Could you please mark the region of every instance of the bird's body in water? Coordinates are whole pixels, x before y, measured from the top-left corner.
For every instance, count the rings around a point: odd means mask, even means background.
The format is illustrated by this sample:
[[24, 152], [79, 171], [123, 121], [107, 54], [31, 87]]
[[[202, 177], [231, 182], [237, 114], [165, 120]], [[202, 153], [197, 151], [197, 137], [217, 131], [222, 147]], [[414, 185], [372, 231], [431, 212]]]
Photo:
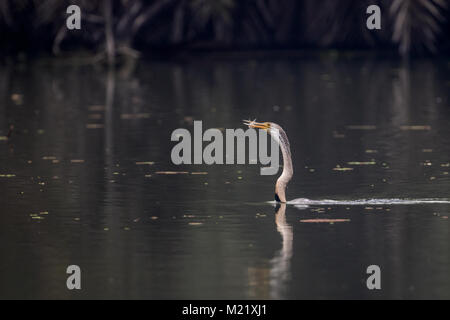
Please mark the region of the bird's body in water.
[[286, 195], [286, 189], [288, 182], [292, 179], [293, 173], [292, 159], [291, 155], [290, 144], [287, 135], [283, 129], [277, 124], [270, 122], [260, 123], [253, 121], [246, 121], [243, 123], [252, 128], [256, 128], [265, 130], [278, 142], [282, 152], [283, 162], [283, 169], [282, 173], [276, 182], [275, 189], [275, 200], [278, 202], [285, 203], [287, 202]]

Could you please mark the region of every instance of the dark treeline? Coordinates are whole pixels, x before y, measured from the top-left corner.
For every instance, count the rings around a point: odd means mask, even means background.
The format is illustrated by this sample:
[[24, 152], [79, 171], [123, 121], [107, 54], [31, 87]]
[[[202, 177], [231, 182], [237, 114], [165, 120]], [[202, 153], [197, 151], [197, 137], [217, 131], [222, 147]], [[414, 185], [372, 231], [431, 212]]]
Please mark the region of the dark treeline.
[[[173, 50], [180, 49], [252, 49], [293, 48], [385, 49], [405, 55], [413, 54], [448, 53], [450, 49], [449, 29], [450, 13], [447, 0], [244, 0], [34, 0], [0, 0], [0, 52], [4, 55], [24, 52], [28, 54], [49, 53], [56, 55], [79, 49], [87, 49], [113, 61], [117, 55], [136, 55], [138, 51], [146, 53], [159, 49]], [[371, 31], [366, 28], [366, 8], [373, 3], [379, 5], [382, 13], [382, 30]], [[67, 30], [66, 25], [66, 8], [71, 4], [79, 5], [82, 12], [82, 30]]]

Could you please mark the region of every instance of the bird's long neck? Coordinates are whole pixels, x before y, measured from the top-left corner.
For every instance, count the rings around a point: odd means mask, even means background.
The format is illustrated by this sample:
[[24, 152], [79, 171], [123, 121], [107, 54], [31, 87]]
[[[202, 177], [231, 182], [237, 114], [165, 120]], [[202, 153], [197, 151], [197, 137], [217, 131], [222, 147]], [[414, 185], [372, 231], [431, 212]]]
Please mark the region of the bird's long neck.
[[293, 169], [291, 156], [290, 145], [289, 141], [286, 134], [283, 129], [279, 128], [279, 142], [282, 153], [283, 161], [283, 170], [281, 176], [277, 180], [275, 190], [275, 201], [286, 203], [286, 199], [285, 190], [288, 183], [291, 179], [293, 175]]

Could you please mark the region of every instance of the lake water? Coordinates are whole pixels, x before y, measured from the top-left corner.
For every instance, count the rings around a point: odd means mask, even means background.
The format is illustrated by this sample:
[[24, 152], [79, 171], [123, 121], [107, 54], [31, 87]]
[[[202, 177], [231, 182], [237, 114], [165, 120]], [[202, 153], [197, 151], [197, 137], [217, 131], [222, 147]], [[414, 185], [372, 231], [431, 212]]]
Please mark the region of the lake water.
[[[409, 64], [386, 59], [328, 55], [318, 56], [242, 59], [221, 58], [178, 61], [139, 62], [135, 70], [123, 69], [113, 73], [100, 68], [63, 61], [44, 60], [0, 66], [0, 298], [88, 298], [203, 299], [450, 298], [450, 247], [449, 224], [450, 204], [444, 202], [450, 197], [450, 62], [443, 60], [417, 60]], [[286, 130], [292, 147], [294, 177], [287, 189], [287, 199], [306, 198], [315, 202], [275, 207], [272, 203], [276, 176], [260, 176], [259, 165], [172, 165], [170, 157], [172, 131], [178, 128], [193, 129], [193, 120], [203, 120], [203, 128], [243, 128], [242, 119], [277, 122]], [[351, 201], [365, 199], [425, 199], [444, 199], [443, 203], [397, 203], [393, 202], [331, 203], [322, 200]], [[82, 289], [69, 291], [66, 287], [68, 265], [80, 265]], [[381, 290], [368, 290], [366, 269], [372, 264], [381, 268]], [[319, 222], [313, 219], [340, 219], [333, 223]]]

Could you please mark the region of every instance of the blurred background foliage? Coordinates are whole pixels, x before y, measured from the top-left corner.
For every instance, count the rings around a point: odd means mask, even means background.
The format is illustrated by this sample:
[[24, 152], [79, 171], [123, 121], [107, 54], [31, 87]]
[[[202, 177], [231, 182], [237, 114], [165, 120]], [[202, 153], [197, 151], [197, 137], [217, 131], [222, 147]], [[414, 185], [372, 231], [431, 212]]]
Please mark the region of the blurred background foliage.
[[[0, 5], [0, 48], [2, 55], [23, 52], [30, 54], [50, 52], [55, 55], [63, 53], [73, 53], [75, 49], [85, 49], [93, 51], [101, 58], [107, 56], [112, 63], [115, 57], [122, 54], [136, 56], [140, 52], [149, 53], [162, 49], [168, 50], [263, 49], [293, 49], [316, 48], [357, 49], [379, 49], [396, 51], [402, 55], [448, 53], [450, 48], [449, 31], [449, 11], [447, 0], [298, 0], [86, 0], [1, 0]], [[373, 3], [379, 5], [382, 12], [382, 30], [371, 31], [366, 28], [366, 8]], [[69, 31], [66, 27], [66, 8], [71, 4], [80, 5], [82, 12], [82, 29]]]

